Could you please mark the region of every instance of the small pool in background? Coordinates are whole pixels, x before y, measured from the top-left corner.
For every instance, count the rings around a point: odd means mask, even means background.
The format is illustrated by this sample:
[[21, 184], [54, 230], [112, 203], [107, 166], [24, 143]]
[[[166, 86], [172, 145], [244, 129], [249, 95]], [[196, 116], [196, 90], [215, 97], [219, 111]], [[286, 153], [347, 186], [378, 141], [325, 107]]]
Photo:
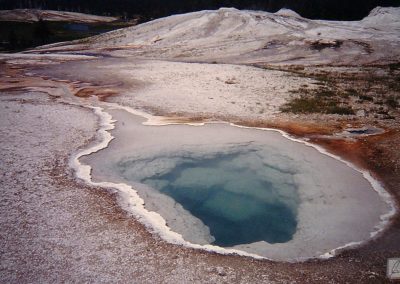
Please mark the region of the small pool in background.
[[89, 31], [89, 25], [81, 23], [68, 23], [64, 25], [65, 28], [72, 31], [85, 32]]
[[[299, 198], [291, 173], [265, 163], [261, 157], [262, 153], [256, 150], [241, 147], [240, 152], [224, 154], [216, 154], [212, 157], [172, 157], [175, 165], [167, 171], [150, 176], [141, 178], [140, 182], [146, 184], [171, 197], [193, 215], [201, 220], [210, 230], [211, 235], [215, 238], [213, 244], [224, 247], [230, 247], [236, 245], [264, 241], [271, 243], [282, 243], [291, 240], [297, 225], [297, 209]], [[128, 171], [130, 163], [119, 163], [121, 173]], [[157, 163], [157, 159], [162, 160], [167, 157], [152, 157], [152, 163]], [[146, 163], [142, 159], [139, 163]]]
[[115, 129], [111, 132], [114, 137], [107, 148], [79, 159], [92, 167], [91, 177], [94, 182], [109, 182], [129, 185], [138, 197], [125, 200], [124, 206], [129, 205], [142, 221], [161, 235], [174, 242], [198, 245], [212, 245], [258, 255], [277, 260], [303, 259], [320, 256], [339, 247], [369, 239], [372, 233], [379, 229], [382, 223], [381, 216], [389, 212], [390, 207], [378, 193], [379, 186], [375, 189], [362, 173], [343, 162], [322, 153], [313, 147], [288, 139], [277, 132], [235, 127], [225, 124], [211, 124], [197, 127], [186, 125], [152, 126], [142, 125], [143, 119], [121, 110], [108, 110], [117, 121]]

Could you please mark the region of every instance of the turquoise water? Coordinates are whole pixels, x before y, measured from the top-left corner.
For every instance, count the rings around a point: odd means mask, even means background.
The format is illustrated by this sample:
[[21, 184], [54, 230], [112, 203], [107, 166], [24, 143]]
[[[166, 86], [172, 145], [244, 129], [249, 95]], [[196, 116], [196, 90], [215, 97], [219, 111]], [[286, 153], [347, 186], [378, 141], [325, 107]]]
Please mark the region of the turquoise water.
[[151, 165], [159, 160], [164, 163], [169, 159], [174, 160], [174, 165], [166, 171], [141, 178], [140, 182], [150, 186], [171, 197], [193, 215], [198, 218], [209, 227], [211, 235], [216, 239], [213, 244], [225, 247], [262, 241], [270, 243], [283, 243], [291, 240], [293, 235], [296, 231], [297, 222], [296, 217], [299, 200], [296, 187], [293, 181], [293, 172], [287, 171], [268, 164], [261, 152], [254, 150], [247, 150], [228, 154], [218, 154], [206, 158], [185, 156], [163, 157], [153, 157], [147, 161]]

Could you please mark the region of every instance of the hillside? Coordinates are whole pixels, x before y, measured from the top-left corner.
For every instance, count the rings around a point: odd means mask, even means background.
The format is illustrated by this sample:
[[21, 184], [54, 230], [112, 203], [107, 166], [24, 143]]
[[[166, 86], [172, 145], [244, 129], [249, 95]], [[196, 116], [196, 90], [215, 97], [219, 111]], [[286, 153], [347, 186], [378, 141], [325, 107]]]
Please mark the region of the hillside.
[[94, 52], [110, 52], [117, 55], [129, 55], [150, 58], [161, 58], [188, 61], [210, 61], [244, 63], [266, 62], [272, 63], [309, 64], [369, 64], [377, 62], [390, 62], [399, 60], [400, 52], [400, 8], [384, 8], [378, 7], [372, 11], [370, 15], [362, 20], [349, 22], [339, 21], [310, 20], [302, 17], [294, 12], [286, 9], [273, 13], [257, 11], [243, 11], [231, 8], [223, 8], [218, 10], [197, 12], [167, 17], [132, 27], [115, 31], [65, 45], [55, 45], [42, 48], [53, 51], [90, 50]]

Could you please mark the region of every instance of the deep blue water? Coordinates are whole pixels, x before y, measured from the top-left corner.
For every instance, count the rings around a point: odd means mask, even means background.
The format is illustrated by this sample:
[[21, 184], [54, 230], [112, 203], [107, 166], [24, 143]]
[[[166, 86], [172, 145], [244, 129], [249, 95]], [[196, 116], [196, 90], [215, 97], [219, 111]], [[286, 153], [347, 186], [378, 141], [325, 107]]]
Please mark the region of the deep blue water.
[[[297, 189], [292, 180], [292, 173], [281, 170], [264, 162], [255, 151], [216, 155], [211, 158], [191, 158], [185, 157], [167, 172], [144, 178], [140, 181], [171, 197], [193, 215], [202, 220], [209, 228], [215, 239], [213, 244], [225, 247], [262, 241], [270, 243], [280, 243], [289, 241], [296, 231], [297, 223], [296, 219], [298, 203]], [[153, 162], [158, 157], [153, 157], [151, 161]]]

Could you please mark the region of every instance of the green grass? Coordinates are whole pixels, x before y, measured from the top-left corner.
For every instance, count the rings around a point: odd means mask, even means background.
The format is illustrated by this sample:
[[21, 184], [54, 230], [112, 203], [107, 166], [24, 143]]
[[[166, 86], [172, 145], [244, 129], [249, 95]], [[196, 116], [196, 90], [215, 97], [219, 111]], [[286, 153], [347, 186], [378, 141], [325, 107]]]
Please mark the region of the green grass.
[[[323, 113], [330, 114], [334, 113], [343, 115], [354, 114], [354, 109], [363, 109], [367, 112], [369, 117], [387, 119], [391, 119], [398, 116], [400, 109], [400, 96], [398, 95], [400, 91], [400, 62], [391, 64], [379, 66], [371, 66], [363, 68], [356, 72], [348, 71], [344, 66], [343, 70], [335, 71], [331, 73], [310, 68], [301, 70], [294, 68], [282, 68], [277, 70], [290, 72], [289, 76], [293, 76], [299, 78], [308, 78], [316, 80], [312, 85], [307, 86], [304, 84], [297, 89], [288, 91], [295, 96], [290, 101], [281, 107], [281, 111], [295, 113]], [[384, 109], [379, 111], [373, 106], [384, 107]]]
[[338, 89], [327, 87], [320, 87], [316, 89], [309, 89], [302, 86], [298, 90], [294, 90], [290, 93], [298, 94], [298, 96], [294, 98], [290, 101], [285, 104], [281, 107], [281, 111], [285, 112], [309, 114], [311, 113], [337, 114], [342, 115], [350, 115], [354, 114], [353, 109], [344, 103], [351, 95], [355, 95], [357, 92], [351, 89], [352, 90], [341, 91]]
[[353, 110], [350, 106], [340, 105], [338, 101], [332, 100], [326, 100], [318, 98], [314, 96], [300, 96], [302, 97], [292, 99], [292, 100], [281, 107], [281, 111], [285, 112], [298, 113], [308, 114], [309, 113], [318, 113], [333, 114], [346, 115], [350, 115], [355, 114]]

